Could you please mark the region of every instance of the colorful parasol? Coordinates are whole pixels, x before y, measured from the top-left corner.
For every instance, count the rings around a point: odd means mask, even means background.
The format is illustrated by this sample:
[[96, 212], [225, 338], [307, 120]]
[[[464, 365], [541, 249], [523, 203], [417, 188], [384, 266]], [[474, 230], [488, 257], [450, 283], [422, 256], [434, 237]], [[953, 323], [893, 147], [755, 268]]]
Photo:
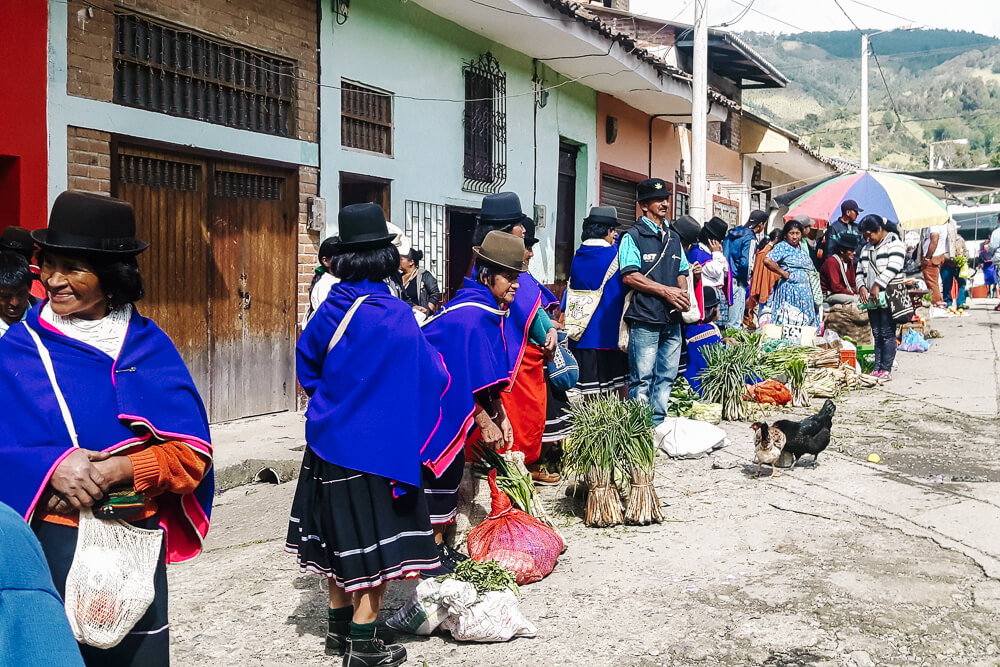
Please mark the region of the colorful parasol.
[[917, 229], [946, 223], [950, 217], [946, 206], [942, 201], [908, 178], [896, 174], [879, 172], [856, 172], [843, 175], [820, 183], [813, 189], [792, 201], [784, 217], [787, 221], [802, 213], [812, 219], [818, 228], [825, 228], [828, 221], [839, 218], [841, 214], [840, 206], [843, 201], [853, 198], [864, 212], [860, 215], [877, 214], [897, 223], [904, 229]]

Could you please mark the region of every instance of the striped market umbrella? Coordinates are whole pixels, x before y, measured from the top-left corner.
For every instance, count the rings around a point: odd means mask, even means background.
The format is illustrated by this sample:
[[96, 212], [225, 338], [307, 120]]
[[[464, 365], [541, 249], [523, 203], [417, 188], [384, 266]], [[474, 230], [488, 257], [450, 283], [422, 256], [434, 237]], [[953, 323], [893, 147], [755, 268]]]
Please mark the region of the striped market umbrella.
[[908, 178], [896, 174], [879, 172], [853, 172], [819, 183], [816, 187], [789, 203], [789, 208], [784, 217], [787, 221], [802, 213], [812, 219], [818, 228], [825, 228], [828, 221], [840, 218], [841, 212], [840, 207], [843, 201], [853, 198], [864, 212], [860, 215], [877, 214], [899, 224], [902, 229], [917, 229], [946, 223], [950, 217], [946, 206], [942, 201]]

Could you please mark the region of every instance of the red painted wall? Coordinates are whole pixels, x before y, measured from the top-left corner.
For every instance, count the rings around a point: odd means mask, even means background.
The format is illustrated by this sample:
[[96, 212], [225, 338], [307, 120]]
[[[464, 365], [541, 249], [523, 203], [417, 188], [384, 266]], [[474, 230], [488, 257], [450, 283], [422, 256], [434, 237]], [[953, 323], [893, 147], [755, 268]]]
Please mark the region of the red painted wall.
[[42, 0], [30, 1], [4, 3], [3, 22], [0, 28], [0, 92], [0, 169], [0, 230], [12, 224], [34, 229], [47, 226], [47, 128], [46, 124], [48, 3]]

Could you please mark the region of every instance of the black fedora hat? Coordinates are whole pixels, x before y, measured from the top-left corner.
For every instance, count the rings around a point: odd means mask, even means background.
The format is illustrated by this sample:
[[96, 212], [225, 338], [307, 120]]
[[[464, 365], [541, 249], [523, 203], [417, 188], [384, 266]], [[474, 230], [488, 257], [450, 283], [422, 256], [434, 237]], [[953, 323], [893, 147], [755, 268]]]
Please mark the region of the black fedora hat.
[[379, 205], [373, 203], [352, 204], [341, 209], [338, 215], [339, 237], [337, 248], [344, 250], [352, 250], [371, 249], [390, 245], [396, 235], [389, 232], [383, 210]]
[[69, 190], [60, 194], [53, 204], [47, 228], [30, 232], [33, 239], [43, 249], [110, 258], [135, 256], [147, 248], [150, 244], [136, 238], [136, 225], [134, 211], [131, 204], [125, 201], [98, 194]]
[[531, 222], [531, 218], [524, 214], [518, 194], [511, 192], [502, 192], [488, 195], [483, 198], [480, 212], [477, 219], [480, 224], [496, 227], [512, 227], [519, 223], [523, 225]]
[[591, 208], [589, 214], [583, 221], [585, 224], [605, 225], [609, 227], [613, 227], [618, 225], [617, 209], [609, 206], [596, 206]]
[[640, 202], [652, 199], [667, 198], [671, 196], [670, 190], [662, 179], [656, 178], [651, 178], [637, 184], [636, 189], [636, 200]]
[[728, 231], [728, 224], [720, 218], [712, 216], [705, 224], [703, 228], [703, 236], [708, 239], [721, 241], [725, 238]]
[[0, 250], [14, 251], [15, 252], [29, 258], [33, 255], [35, 248], [35, 243], [28, 229], [18, 226], [10, 226], [5, 228], [0, 236]]
[[481, 246], [475, 246], [473, 250], [476, 256], [486, 262], [502, 268], [520, 272], [528, 271], [528, 265], [524, 262], [525, 248], [525, 243], [523, 239], [508, 233], [494, 230], [487, 234]]
[[718, 291], [713, 287], [703, 286], [703, 305], [705, 310], [718, 306], [720, 301]]
[[696, 243], [702, 226], [692, 217], [688, 215], [684, 215], [670, 223], [673, 230], [680, 236], [683, 243], [688, 244], [692, 244]]
[[835, 251], [850, 249], [853, 250], [857, 250], [861, 244], [860, 235], [851, 231], [847, 231], [839, 235], [834, 243], [835, 247]]

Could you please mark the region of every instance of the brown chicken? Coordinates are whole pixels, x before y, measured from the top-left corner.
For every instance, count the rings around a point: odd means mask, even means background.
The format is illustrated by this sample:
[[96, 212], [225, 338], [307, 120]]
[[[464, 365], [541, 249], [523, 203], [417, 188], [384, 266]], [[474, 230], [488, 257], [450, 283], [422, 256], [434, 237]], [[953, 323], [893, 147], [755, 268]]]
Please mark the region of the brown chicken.
[[757, 461], [757, 471], [755, 477], [759, 478], [762, 464], [767, 464], [771, 466], [771, 477], [781, 476], [776, 471], [776, 465], [786, 441], [785, 433], [776, 428], [769, 427], [764, 421], [752, 423], [751, 427], [755, 432], [755, 453]]

